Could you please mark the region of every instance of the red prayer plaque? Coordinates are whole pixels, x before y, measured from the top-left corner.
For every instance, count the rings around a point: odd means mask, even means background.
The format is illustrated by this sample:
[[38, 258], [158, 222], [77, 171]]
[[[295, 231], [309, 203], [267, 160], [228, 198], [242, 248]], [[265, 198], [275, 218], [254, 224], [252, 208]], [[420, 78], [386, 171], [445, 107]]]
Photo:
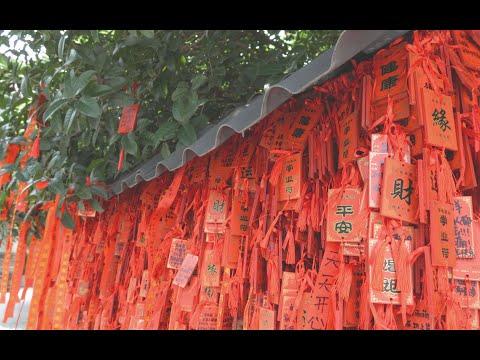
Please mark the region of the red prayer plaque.
[[148, 270], [144, 270], [142, 274], [142, 278], [141, 279], [139, 296], [142, 297], [146, 297], [147, 293], [148, 285]]
[[362, 254], [364, 245], [361, 243], [356, 243], [344, 242], [341, 244], [342, 250], [342, 254], [345, 256], [360, 257]]
[[138, 104], [133, 104], [133, 105], [123, 108], [122, 114], [120, 120], [119, 126], [117, 132], [119, 134], [127, 134], [131, 132], [135, 129], [137, 118], [138, 113], [140, 105]]
[[412, 223], [418, 223], [416, 216], [419, 201], [417, 188], [418, 186], [416, 165], [409, 164], [389, 158], [385, 159], [382, 191], [381, 198], [380, 214], [383, 216]]
[[129, 286], [127, 292], [127, 297], [126, 302], [129, 303], [133, 303], [133, 296], [137, 283], [137, 279], [133, 277], [131, 279], [130, 277]]
[[[394, 116], [393, 121], [398, 122], [400, 124], [404, 123], [406, 119], [408, 119], [410, 115], [410, 111], [409, 98], [408, 93], [404, 92], [404, 93], [392, 96], [393, 106], [393, 112]], [[388, 106], [388, 100], [386, 97], [385, 99], [375, 103], [373, 109], [374, 107], [374, 118], [377, 119], [386, 114]]]
[[455, 252], [455, 242], [454, 219], [454, 206], [434, 200], [431, 205], [430, 210], [430, 222], [431, 226], [430, 235], [430, 239], [432, 251], [432, 265], [437, 266], [443, 266], [454, 267], [456, 259]]
[[216, 287], [202, 286], [200, 292], [199, 302], [209, 302], [218, 303], [218, 300], [220, 292], [220, 288]]
[[228, 194], [227, 194], [220, 190], [211, 189], [209, 193], [209, 197], [206, 212], [205, 222], [212, 223], [224, 223], [226, 219], [226, 216], [228, 208]]
[[465, 66], [471, 69], [476, 70], [480, 70], [480, 50], [478, 44], [467, 34], [465, 30], [452, 30], [451, 33], [456, 44], [458, 46], [457, 51], [462, 62]]
[[478, 330], [480, 329], [479, 320], [479, 310], [477, 309], [464, 309], [467, 315], [467, 319], [465, 319], [465, 324], [462, 328], [463, 330], [463, 328], [467, 330]]
[[202, 272], [202, 286], [209, 287], [220, 287], [220, 256], [217, 261], [215, 256], [215, 252], [212, 248], [208, 250], [205, 250], [204, 255], [203, 267]]
[[317, 123], [319, 119], [319, 109], [311, 109], [305, 108], [305, 109], [294, 114], [293, 120], [288, 121], [288, 119], [285, 119], [286, 128], [285, 131], [285, 140], [282, 148], [288, 150], [294, 150], [303, 151], [304, 147], [309, 136], [310, 132]]
[[467, 281], [463, 279], [453, 279], [450, 281], [453, 285], [453, 290], [456, 295], [461, 307], [463, 308], [467, 308], [480, 309], [480, 290], [478, 281]]
[[376, 224], [382, 225], [383, 223], [383, 216], [381, 216], [379, 212], [373, 211], [370, 212], [369, 223], [369, 230], [368, 237], [378, 239], [375, 235], [376, 234], [375, 229]]
[[314, 321], [308, 321], [315, 316], [313, 304], [313, 293], [309, 291], [310, 292], [304, 291], [299, 306], [297, 310], [297, 317], [296, 322], [297, 326], [296, 330], [314, 330]]
[[377, 153], [388, 153], [388, 135], [384, 134], [372, 134], [371, 137], [371, 151]]
[[[248, 190], [250, 192], [255, 192], [256, 190], [256, 180], [255, 168], [251, 165], [249, 165], [245, 167], [240, 167], [240, 181], [235, 181], [234, 185], [234, 189], [244, 190]], [[247, 189], [244, 189], [244, 179], [248, 179], [248, 182]]]
[[338, 147], [339, 153], [339, 161], [338, 159], [339, 168], [343, 168], [343, 165], [355, 160], [355, 151], [359, 144], [360, 120], [359, 111], [355, 111], [339, 121]]
[[445, 95], [437, 95], [432, 91], [424, 88], [423, 95], [425, 122], [425, 140], [427, 144], [456, 151], [458, 150], [455, 121], [452, 102], [452, 97]]
[[369, 152], [369, 181], [370, 179], [369, 188], [369, 208], [380, 208], [380, 204], [382, 188], [381, 186], [382, 182], [383, 174], [383, 168], [385, 160], [388, 156], [388, 153], [381, 153]]
[[172, 242], [167, 263], [167, 268], [174, 269], [179, 269], [185, 257], [186, 253], [187, 240], [185, 240], [174, 238]]
[[218, 311], [218, 306], [214, 304], [207, 304], [207, 305], [203, 307], [200, 313], [198, 323], [198, 330], [216, 330]]
[[198, 262], [198, 256], [193, 255], [191, 254], [187, 254], [180, 268], [179, 269], [177, 274], [173, 281], [173, 285], [178, 285], [179, 287], [184, 288], [188, 282], [193, 273]]
[[252, 209], [253, 202], [252, 198], [248, 203], [242, 200], [240, 196], [234, 196], [233, 200], [232, 209], [232, 214], [230, 226], [231, 226], [231, 234], [238, 236], [245, 236], [248, 234], [249, 226], [249, 222]]
[[232, 144], [229, 143], [219, 148], [211, 154], [209, 165], [209, 188], [216, 188], [222, 186], [232, 175], [234, 170], [232, 166], [233, 164], [235, 153]]
[[242, 167], [248, 167], [251, 159], [255, 151], [258, 141], [258, 136], [252, 133], [251, 134], [242, 139], [236, 154], [235, 165]]
[[262, 307], [259, 311], [259, 330], [275, 330], [275, 311], [271, 309], [263, 308]]
[[282, 201], [298, 199], [300, 196], [301, 191], [302, 173], [302, 153], [297, 153], [289, 156], [285, 159], [280, 177], [279, 184], [279, 189], [278, 200]]
[[[455, 266], [453, 269], [453, 277], [460, 279], [467, 279], [474, 281], [480, 281], [480, 256], [476, 255], [473, 259], [465, 258], [457, 258]], [[479, 250], [480, 242], [480, 223], [477, 221], [473, 221], [473, 240], [475, 244], [475, 248]]]
[[[397, 284], [396, 265], [391, 251], [391, 247], [388, 243], [385, 248], [385, 254], [383, 264], [383, 291], [377, 290], [372, 287], [373, 265], [369, 264], [369, 291], [370, 301], [373, 303], [388, 304], [401, 305], [400, 294], [402, 293], [396, 288]], [[376, 245], [380, 240], [374, 239], [369, 239], [369, 258], [371, 258], [374, 249]], [[413, 285], [410, 291], [406, 296], [406, 305], [413, 305]], [[410, 254], [412, 249], [412, 241], [405, 241], [405, 243], [408, 254]], [[410, 278], [412, 278], [412, 271], [411, 266], [409, 268]], [[392, 240], [398, 242], [400, 240]]]
[[[268, 126], [261, 136], [260, 143], [259, 141], [259, 146], [269, 150], [276, 149], [280, 149], [282, 144], [275, 144], [276, 137], [282, 132], [284, 120], [284, 113], [277, 109], [272, 112], [265, 121], [267, 122]], [[283, 133], [281, 136], [281, 141], [283, 144]]]
[[[425, 302], [422, 300], [417, 303], [413, 314], [407, 314], [407, 321], [404, 325], [402, 330], [431, 330], [430, 323], [430, 315], [428, 312], [428, 308]], [[401, 315], [398, 316], [401, 318]]]
[[[413, 245], [415, 242], [416, 229], [412, 226], [403, 226], [397, 228], [392, 231], [392, 235], [393, 239], [398, 240], [405, 236], [405, 240], [410, 241], [411, 241]], [[380, 239], [383, 226], [382, 224], [374, 224], [374, 233], [373, 238], [376, 239]]]
[[188, 169], [187, 174], [187, 176], [190, 182], [195, 183], [203, 181], [207, 176], [208, 170], [209, 156], [203, 156], [201, 157], [196, 157], [192, 162], [192, 163]]
[[386, 99], [388, 95], [393, 96], [407, 91], [407, 51], [405, 47], [405, 41], [387, 50], [378, 52], [374, 57], [374, 76], [375, 80], [374, 95], [373, 101], [376, 102]]
[[283, 295], [282, 308], [282, 314], [280, 322], [280, 330], [295, 330], [296, 326], [296, 320], [294, 308], [295, 304], [296, 296], [296, 291], [292, 290], [287, 290], [291, 295]]
[[456, 254], [457, 258], [475, 258], [475, 252], [473, 236], [473, 221], [472, 198], [471, 196], [460, 196], [454, 198], [454, 219], [455, 241]]
[[363, 181], [366, 182], [368, 181], [369, 177], [369, 156], [365, 156], [363, 157], [358, 159], [357, 162], [358, 167]]
[[340, 196], [338, 191], [331, 189], [328, 192], [328, 201], [329, 203], [327, 211], [327, 241], [338, 242], [346, 241], [357, 242], [361, 241], [360, 230], [362, 224], [358, 224], [356, 220], [359, 214], [360, 210], [361, 191], [357, 188], [346, 188]]

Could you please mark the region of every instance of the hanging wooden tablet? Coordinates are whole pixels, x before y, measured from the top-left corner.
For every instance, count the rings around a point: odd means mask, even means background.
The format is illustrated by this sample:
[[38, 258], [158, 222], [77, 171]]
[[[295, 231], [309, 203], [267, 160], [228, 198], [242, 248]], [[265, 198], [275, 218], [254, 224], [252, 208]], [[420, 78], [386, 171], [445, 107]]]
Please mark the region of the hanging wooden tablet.
[[385, 160], [381, 199], [380, 214], [383, 216], [400, 220], [406, 221], [410, 223], [418, 223], [416, 216], [419, 203], [417, 185], [418, 187], [417, 176], [417, 170], [415, 165], [409, 164], [390, 158], [386, 158]]

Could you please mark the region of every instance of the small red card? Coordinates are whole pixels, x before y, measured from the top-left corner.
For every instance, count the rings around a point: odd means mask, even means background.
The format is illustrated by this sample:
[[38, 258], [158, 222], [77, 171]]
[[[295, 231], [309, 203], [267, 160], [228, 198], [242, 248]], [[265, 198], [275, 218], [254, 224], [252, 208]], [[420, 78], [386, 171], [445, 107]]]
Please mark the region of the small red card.
[[283, 149], [303, 151], [304, 147], [309, 136], [310, 132], [317, 123], [319, 119], [320, 109], [311, 109], [303, 108], [305, 109], [295, 114], [294, 120], [288, 122], [285, 120], [287, 125], [285, 133], [285, 139]]
[[363, 157], [358, 159], [357, 162], [358, 167], [363, 181], [366, 182], [368, 181], [369, 177], [369, 156], [365, 156]]
[[265, 308], [261, 308], [259, 311], [259, 330], [275, 330], [275, 310]]
[[168, 259], [167, 264], [167, 268], [174, 269], [179, 269], [185, 257], [186, 253], [187, 240], [185, 240], [174, 238], [172, 241]]
[[252, 209], [253, 200], [251, 198], [248, 203], [242, 200], [240, 196], [234, 196], [233, 199], [232, 209], [231, 226], [231, 235], [244, 236], [248, 234], [250, 217]]
[[432, 265], [437, 266], [443, 266], [454, 267], [456, 259], [455, 252], [455, 242], [454, 219], [454, 205], [444, 203], [437, 201], [433, 201], [430, 210], [430, 225], [431, 223], [430, 239], [432, 250]]
[[466, 67], [476, 70], [480, 70], [480, 51], [478, 45], [473, 40], [466, 32], [465, 30], [452, 30], [451, 33], [455, 42], [458, 47], [457, 49], [460, 58]]
[[289, 156], [285, 159], [280, 177], [279, 187], [278, 201], [294, 200], [300, 197], [302, 177], [302, 153], [297, 153]]
[[388, 143], [388, 135], [384, 134], [372, 134], [371, 137], [371, 151], [377, 153], [387, 153], [389, 152]]
[[218, 287], [208, 287], [202, 286], [200, 292], [199, 302], [210, 302], [217, 303], [218, 305], [218, 300], [220, 292], [220, 288]]
[[[455, 267], [453, 269], [453, 278], [464, 279], [468, 278], [473, 281], [480, 281], [480, 256], [477, 254], [475, 254], [475, 258], [471, 259], [467, 258], [457, 258]], [[480, 246], [480, 223], [477, 221], [473, 221], [473, 240], [475, 244], [474, 248], [479, 250]]]
[[225, 222], [228, 209], [228, 194], [222, 190], [218, 190], [210, 189], [209, 197], [206, 212], [205, 222], [210, 223], [223, 223]]
[[454, 218], [455, 240], [456, 254], [457, 258], [475, 258], [475, 252], [473, 234], [473, 221], [472, 198], [471, 196], [460, 196], [454, 198]]
[[338, 159], [339, 168], [343, 168], [343, 164], [347, 164], [355, 159], [355, 151], [359, 144], [360, 120], [359, 111], [355, 111], [339, 121], [338, 147], [339, 155], [339, 161]]
[[135, 129], [137, 118], [138, 113], [140, 105], [138, 104], [133, 104], [135, 105], [128, 106], [123, 109], [119, 125], [117, 132], [119, 134], [127, 134], [131, 132]]
[[480, 289], [478, 281], [467, 281], [463, 279], [452, 279], [450, 283], [453, 283], [453, 290], [456, 295], [461, 307], [464, 308], [469, 308], [480, 309]]
[[213, 304], [211, 305], [207, 305], [203, 307], [200, 313], [199, 317], [198, 326], [198, 330], [216, 330], [217, 319], [218, 313], [218, 306]]
[[209, 287], [220, 287], [220, 258], [216, 259], [215, 255], [215, 251], [212, 249], [208, 249], [210, 250], [205, 250], [204, 255], [202, 274], [202, 286]]
[[384, 169], [383, 170], [385, 160], [388, 156], [388, 153], [380, 153], [370, 152], [369, 155], [369, 194], [369, 208], [380, 208], [380, 204], [382, 188], [381, 186], [382, 182]]
[[198, 256], [193, 255], [191, 254], [187, 254], [180, 268], [179, 269], [177, 274], [173, 281], [173, 285], [177, 285], [182, 288], [184, 288], [188, 282], [193, 273], [198, 262]]
[[428, 308], [425, 301], [422, 300], [417, 303], [413, 314], [407, 314], [407, 321], [404, 326], [402, 330], [432, 330], [430, 326], [430, 315], [428, 312]]
[[142, 278], [141, 279], [139, 296], [141, 297], [145, 297], [147, 296], [148, 282], [148, 270], [144, 270], [142, 274]]
[[413, 223], [418, 223], [416, 217], [419, 201], [417, 188], [418, 186], [416, 165], [409, 164], [386, 157], [384, 167], [383, 184], [382, 188], [380, 212], [382, 216]]

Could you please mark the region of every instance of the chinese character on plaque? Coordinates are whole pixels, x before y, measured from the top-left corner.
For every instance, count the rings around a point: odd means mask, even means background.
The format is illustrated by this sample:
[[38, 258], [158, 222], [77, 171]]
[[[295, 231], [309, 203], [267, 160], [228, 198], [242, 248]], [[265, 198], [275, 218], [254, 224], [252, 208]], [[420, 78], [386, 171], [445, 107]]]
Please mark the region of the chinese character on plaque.
[[383, 216], [412, 223], [418, 223], [416, 216], [419, 200], [418, 193], [417, 172], [416, 165], [410, 164], [389, 158], [386, 158], [385, 161], [383, 175], [383, 182], [381, 198], [380, 214]]
[[440, 202], [434, 200], [431, 205], [430, 212], [430, 239], [432, 251], [432, 265], [436, 266], [451, 267], [455, 266], [456, 259], [455, 252], [455, 242], [454, 219], [454, 205]]
[[330, 189], [328, 193], [327, 225], [327, 241], [339, 242], [346, 241], [359, 242], [361, 238], [359, 231], [362, 225], [356, 220], [360, 212], [361, 191], [357, 188], [347, 188], [341, 192], [338, 190]]

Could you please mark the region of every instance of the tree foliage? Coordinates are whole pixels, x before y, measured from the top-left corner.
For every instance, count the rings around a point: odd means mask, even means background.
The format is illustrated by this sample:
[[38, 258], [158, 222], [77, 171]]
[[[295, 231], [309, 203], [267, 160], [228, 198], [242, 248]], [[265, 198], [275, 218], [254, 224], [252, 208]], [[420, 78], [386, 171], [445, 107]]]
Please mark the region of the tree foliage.
[[[197, 139], [198, 133], [210, 123], [214, 123], [264, 89], [264, 84], [273, 84], [302, 66], [335, 43], [340, 31], [272, 30], [181, 30], [173, 31], [141, 30], [77, 30], [59, 31], [55, 30], [21, 31], [3, 32], [0, 36], [0, 45], [7, 45], [11, 48], [0, 56], [0, 161], [4, 158], [8, 143], [24, 143], [22, 135], [26, 129], [30, 105], [35, 103], [41, 93], [49, 101], [42, 105], [43, 113], [39, 159], [30, 158], [22, 171], [19, 161], [3, 170], [13, 173], [11, 182], [2, 188], [4, 193], [17, 187], [19, 180], [31, 185], [39, 181], [48, 181], [49, 186], [39, 191], [32, 185], [27, 201], [38, 205], [51, 200], [57, 192], [63, 197], [70, 192], [69, 201], [89, 200], [97, 209], [99, 205], [92, 195], [107, 196], [104, 188], [97, 185], [87, 186], [86, 179], [108, 183], [118, 177], [117, 166], [120, 150], [123, 145], [126, 155], [122, 170], [127, 170], [159, 152], [166, 158], [179, 144], [188, 145]], [[133, 103], [141, 103], [136, 130], [128, 135], [116, 134], [122, 108]], [[132, 90], [135, 81], [139, 84], [134, 95]], [[36, 130], [31, 136], [32, 141], [37, 136]], [[30, 52], [37, 54], [32, 60]]]

